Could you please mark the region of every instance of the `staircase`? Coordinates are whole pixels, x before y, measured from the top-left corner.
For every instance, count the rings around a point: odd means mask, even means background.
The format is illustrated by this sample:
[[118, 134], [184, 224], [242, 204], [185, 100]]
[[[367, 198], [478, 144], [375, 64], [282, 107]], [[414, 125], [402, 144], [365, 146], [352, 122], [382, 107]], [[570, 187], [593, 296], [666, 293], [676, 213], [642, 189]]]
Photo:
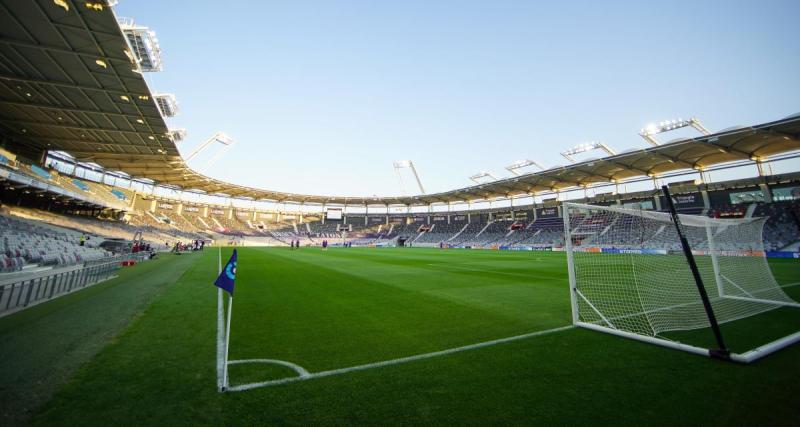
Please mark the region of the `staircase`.
[[454, 235], [448, 239], [447, 240], [448, 242], [453, 240], [456, 238], [465, 231], [465, 230], [469, 225], [471, 223], [467, 222], [461, 230], [460, 230]]
[[200, 217], [198, 215], [197, 219], [206, 229], [210, 229], [212, 227], [209, 227], [207, 223]]
[[151, 217], [157, 223], [163, 223], [163, 222], [160, 218], [156, 217], [153, 213], [149, 211], [145, 211], [147, 215]]
[[493, 222], [494, 221], [490, 221], [481, 229], [482, 230], [475, 235], [476, 238], [482, 234]]

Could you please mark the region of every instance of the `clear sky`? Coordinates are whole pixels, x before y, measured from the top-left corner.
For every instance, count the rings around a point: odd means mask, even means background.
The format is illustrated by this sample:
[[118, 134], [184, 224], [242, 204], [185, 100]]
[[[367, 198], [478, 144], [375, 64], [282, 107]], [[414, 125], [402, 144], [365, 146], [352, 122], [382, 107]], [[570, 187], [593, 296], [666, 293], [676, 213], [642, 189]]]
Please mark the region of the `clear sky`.
[[[646, 146], [636, 132], [648, 122], [695, 115], [713, 132], [733, 125], [762, 123], [800, 112], [800, 1], [561, 2], [557, 1], [299, 1], [121, 0], [114, 13], [155, 29], [164, 55], [164, 72], [147, 74], [152, 90], [176, 94], [182, 112], [168, 124], [190, 131], [180, 150], [185, 154], [219, 129], [236, 139], [237, 144], [211, 168], [204, 168], [204, 157], [191, 164], [199, 170], [234, 183], [290, 192], [363, 196], [403, 194], [391, 162], [403, 159], [413, 160], [429, 193], [468, 186], [468, 176], [482, 170], [507, 177], [504, 166], [526, 157], [550, 166], [567, 163], [558, 153], [587, 140], [603, 141], [619, 151]], [[410, 176], [405, 176], [407, 193], [415, 193]]]

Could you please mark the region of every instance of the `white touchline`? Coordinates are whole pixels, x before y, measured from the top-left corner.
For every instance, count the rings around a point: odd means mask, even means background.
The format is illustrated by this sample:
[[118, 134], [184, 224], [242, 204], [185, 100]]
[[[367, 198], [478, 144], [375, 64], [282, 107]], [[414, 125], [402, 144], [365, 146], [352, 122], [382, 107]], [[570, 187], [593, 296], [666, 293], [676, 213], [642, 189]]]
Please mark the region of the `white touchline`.
[[[540, 336], [572, 329], [574, 325], [568, 325], [560, 327], [504, 338], [438, 351], [354, 366], [312, 373], [308, 373], [305, 369], [289, 362], [266, 359], [259, 359], [236, 361], [229, 361], [229, 364], [246, 363], [275, 363], [290, 367], [300, 374], [300, 376], [227, 387], [227, 392], [244, 391], [264, 387], [273, 386], [331, 376], [394, 365], [432, 358], [515, 341]], [[297, 368], [306, 372], [304, 376]]]

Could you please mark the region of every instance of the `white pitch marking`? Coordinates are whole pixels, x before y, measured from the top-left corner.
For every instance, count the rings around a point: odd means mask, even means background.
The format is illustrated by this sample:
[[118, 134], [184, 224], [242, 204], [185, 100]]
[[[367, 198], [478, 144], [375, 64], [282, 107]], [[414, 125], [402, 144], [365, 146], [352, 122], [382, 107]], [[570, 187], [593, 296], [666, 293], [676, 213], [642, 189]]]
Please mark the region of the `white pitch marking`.
[[541, 336], [574, 328], [573, 324], [560, 327], [504, 338], [428, 353], [393, 359], [320, 372], [313, 373], [309, 373], [305, 376], [291, 377], [255, 383], [246, 384], [228, 387], [227, 391], [233, 392], [242, 391], [263, 387], [273, 386], [325, 377], [339, 375], [352, 372], [366, 370], [400, 364], [442, 356], [451, 354], [510, 342], [533, 337]]
[[298, 373], [299, 377], [307, 377], [311, 375], [309, 372], [302, 367], [296, 364], [286, 361], [279, 360], [273, 359], [247, 359], [245, 360], [233, 360], [228, 362], [228, 365], [245, 364], [253, 364], [260, 363], [271, 364], [275, 364], [287, 367], [292, 369]]
[[800, 285], [800, 282], [792, 282], [794, 283], [783, 284], [785, 285], [780, 285], [781, 288], [784, 288], [796, 286]]

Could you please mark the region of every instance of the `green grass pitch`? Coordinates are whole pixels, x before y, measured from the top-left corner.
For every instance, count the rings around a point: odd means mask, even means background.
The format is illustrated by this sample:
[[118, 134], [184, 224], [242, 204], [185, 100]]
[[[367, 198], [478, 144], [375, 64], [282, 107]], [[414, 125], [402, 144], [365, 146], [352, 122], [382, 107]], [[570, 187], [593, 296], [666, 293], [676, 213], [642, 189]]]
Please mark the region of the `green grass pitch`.
[[[86, 425], [545, 424], [587, 423], [600, 424], [795, 424], [800, 417], [800, 346], [791, 347], [748, 366], [722, 362], [596, 332], [572, 328], [552, 333], [431, 358], [239, 392], [219, 393], [216, 387], [217, 291], [212, 284], [217, 272], [217, 250], [213, 247], [201, 254], [171, 256], [124, 271], [112, 282], [0, 319], [2, 397], [4, 416], [11, 424], [29, 422], [35, 425]], [[334, 249], [240, 248], [229, 359], [278, 359], [299, 365], [312, 373], [417, 355], [570, 325], [571, 315], [564, 253], [420, 249]], [[231, 365], [231, 385], [296, 376], [290, 368], [269, 364]], [[52, 390], [30, 388], [43, 396], [28, 414], [15, 414], [15, 401], [25, 401], [26, 382], [50, 380], [36, 376], [55, 371]], [[775, 260], [770, 263], [777, 280], [784, 285], [800, 282], [800, 263], [796, 260]], [[800, 330], [800, 315], [779, 315], [756, 320], [769, 330]], [[67, 356], [78, 361], [57, 370], [40, 358], [31, 362], [25, 355], [42, 349], [52, 361]], [[76, 321], [74, 338], [58, 338], [51, 328], [70, 330], [69, 321]], [[784, 288], [794, 299], [800, 299], [800, 285]], [[11, 373], [8, 366], [26, 368], [25, 375]], [[91, 352], [83, 348], [85, 340], [94, 343]], [[223, 248], [223, 263], [232, 249]], [[25, 349], [5, 347], [7, 341]], [[88, 316], [94, 323], [76, 320]]]

